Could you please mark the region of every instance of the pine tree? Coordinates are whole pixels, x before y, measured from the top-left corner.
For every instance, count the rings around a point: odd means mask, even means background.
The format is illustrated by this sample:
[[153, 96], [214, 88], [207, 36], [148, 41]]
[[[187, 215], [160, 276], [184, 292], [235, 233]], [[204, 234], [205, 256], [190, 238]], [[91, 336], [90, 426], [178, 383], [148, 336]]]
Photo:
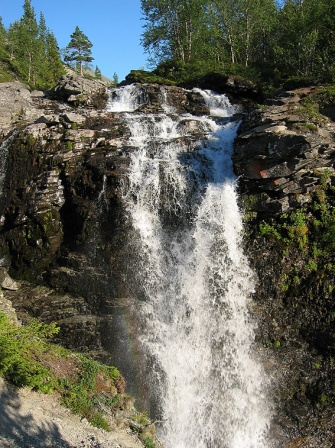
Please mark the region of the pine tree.
[[8, 40], [7, 47], [9, 55], [9, 58], [12, 62], [12, 64], [15, 59], [19, 45], [19, 27], [20, 29], [19, 21], [15, 21], [15, 22], [11, 24], [8, 30], [7, 37], [8, 35]]
[[116, 72], [114, 72], [113, 77], [113, 81], [116, 86], [119, 82], [118, 76]]
[[3, 25], [2, 21], [2, 17], [0, 15], [0, 57], [4, 57], [5, 56], [6, 42], [6, 31]]
[[87, 64], [95, 59], [91, 56], [92, 52], [91, 53], [92, 44], [86, 35], [76, 26], [75, 32], [71, 34], [71, 40], [66, 48], [65, 61], [68, 62], [74, 62], [77, 70], [79, 67], [80, 74], [83, 75], [83, 63]]
[[36, 82], [36, 70], [38, 63], [38, 30], [39, 32], [34, 10], [32, 6], [30, 0], [25, 0], [23, 8], [24, 12], [23, 16], [20, 21], [19, 26], [18, 53], [20, 74], [26, 81], [34, 83]]
[[102, 75], [101, 71], [98, 66], [96, 66], [95, 71], [95, 75], [96, 79], [102, 80], [100, 79], [102, 79]]
[[47, 37], [48, 31], [46, 25], [45, 19], [43, 14], [41, 11], [40, 15], [40, 19], [38, 27], [38, 35], [36, 45], [37, 43], [37, 52], [36, 56], [37, 60], [37, 83], [41, 80], [43, 81], [47, 76], [48, 69], [47, 64]]
[[47, 82], [47, 85], [50, 86], [54, 85], [60, 77], [64, 74], [65, 70], [64, 71], [64, 66], [61, 60], [59, 50], [56, 39], [53, 33], [48, 29], [46, 40], [46, 62], [47, 60], [46, 68], [47, 68], [45, 77]]

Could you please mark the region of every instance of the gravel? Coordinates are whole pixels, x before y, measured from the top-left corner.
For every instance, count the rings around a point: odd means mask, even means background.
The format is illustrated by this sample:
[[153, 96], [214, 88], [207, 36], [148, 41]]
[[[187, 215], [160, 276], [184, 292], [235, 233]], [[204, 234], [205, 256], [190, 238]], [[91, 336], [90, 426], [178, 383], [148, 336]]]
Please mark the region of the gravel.
[[112, 432], [108, 432], [95, 428], [86, 420], [74, 415], [60, 404], [56, 395], [46, 395], [34, 392], [27, 388], [18, 389], [4, 381], [0, 377], [0, 448], [108, 448], [144, 448], [136, 435], [121, 427]]

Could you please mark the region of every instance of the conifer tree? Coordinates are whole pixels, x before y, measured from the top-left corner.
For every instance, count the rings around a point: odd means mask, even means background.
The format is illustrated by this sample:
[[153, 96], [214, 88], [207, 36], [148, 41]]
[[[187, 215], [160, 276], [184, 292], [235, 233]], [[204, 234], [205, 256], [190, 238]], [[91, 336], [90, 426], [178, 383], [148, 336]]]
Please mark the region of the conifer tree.
[[59, 50], [56, 39], [53, 33], [48, 29], [46, 40], [46, 59], [47, 61], [45, 79], [46, 77], [47, 85], [53, 86], [57, 81], [65, 72], [63, 64], [61, 60]]
[[119, 79], [117, 74], [118, 73], [114, 72], [113, 77], [113, 81], [116, 86], [119, 82]]
[[102, 75], [101, 71], [98, 66], [96, 66], [95, 71], [95, 75], [96, 79], [102, 80], [100, 79], [102, 79]]
[[7, 49], [8, 47], [9, 58], [12, 62], [12, 64], [15, 59], [15, 55], [17, 52], [19, 45], [19, 30], [20, 24], [19, 26], [19, 21], [14, 21], [10, 26], [7, 34], [8, 38]]
[[23, 8], [24, 9], [24, 13], [19, 23], [18, 46], [17, 52], [20, 62], [19, 67], [20, 73], [26, 81], [34, 83], [36, 82], [36, 70], [38, 62], [38, 30], [39, 32], [34, 10], [32, 6], [30, 0], [25, 0]]
[[4, 57], [5, 56], [6, 38], [6, 31], [3, 25], [2, 21], [2, 17], [0, 15], [0, 57]]
[[66, 48], [65, 61], [68, 62], [74, 62], [77, 70], [79, 69], [81, 75], [83, 75], [83, 63], [86, 64], [94, 60], [91, 50], [92, 44], [86, 35], [76, 26], [75, 32], [71, 34], [71, 40]]

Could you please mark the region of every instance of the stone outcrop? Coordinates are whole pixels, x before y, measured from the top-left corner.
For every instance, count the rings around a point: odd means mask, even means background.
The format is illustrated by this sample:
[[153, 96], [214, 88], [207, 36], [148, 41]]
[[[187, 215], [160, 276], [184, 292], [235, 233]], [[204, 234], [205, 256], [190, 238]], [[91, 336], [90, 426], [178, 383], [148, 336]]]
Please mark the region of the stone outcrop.
[[13, 123], [19, 121], [25, 113], [29, 112], [33, 107], [33, 102], [31, 93], [29, 88], [27, 85], [20, 82], [7, 82], [3, 83], [0, 83], [0, 131], [8, 129]]
[[92, 107], [100, 109], [104, 108], [107, 102], [106, 83], [96, 79], [91, 79], [80, 75], [72, 71], [68, 71], [68, 73], [62, 77], [57, 85], [46, 93], [46, 96], [51, 99], [66, 102], [74, 106], [79, 106]]
[[[166, 102], [167, 106], [171, 108], [171, 113], [182, 114], [189, 113], [195, 116], [200, 116], [209, 114], [209, 110], [199, 92], [195, 91], [188, 91], [178, 87], [172, 86], [162, 86], [158, 84], [143, 84], [139, 83], [133, 85], [137, 86], [136, 93], [136, 102], [138, 105], [137, 111], [145, 113], [160, 113], [165, 112], [161, 103]], [[112, 97], [114, 95], [112, 89]]]
[[284, 92], [267, 106], [262, 106], [249, 112], [245, 117], [239, 130], [239, 134], [236, 140], [233, 158], [235, 172], [240, 178], [241, 191], [253, 197], [248, 202], [247, 206], [250, 211], [269, 213], [280, 213], [299, 206], [305, 202], [311, 200], [311, 193], [317, 189], [320, 183], [320, 177], [326, 170], [333, 179], [335, 156], [335, 142], [334, 138], [335, 124], [324, 117], [323, 126], [316, 120], [305, 118], [294, 111], [301, 109], [299, 102], [309, 89], [302, 89], [292, 92]]

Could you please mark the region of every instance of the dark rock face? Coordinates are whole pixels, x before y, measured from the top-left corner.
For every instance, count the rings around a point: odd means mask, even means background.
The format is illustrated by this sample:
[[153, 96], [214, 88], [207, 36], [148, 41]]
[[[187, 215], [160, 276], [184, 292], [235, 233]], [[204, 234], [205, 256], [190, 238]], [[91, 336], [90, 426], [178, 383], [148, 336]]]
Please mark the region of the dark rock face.
[[253, 195], [253, 205], [249, 204], [252, 211], [268, 214], [284, 212], [311, 200], [310, 194], [318, 188], [321, 173], [326, 169], [332, 172], [335, 159], [334, 123], [330, 122], [321, 127], [293, 113], [299, 105], [299, 91], [284, 95], [271, 103], [277, 104], [251, 111], [245, 118], [239, 132], [233, 157], [234, 167], [236, 174], [241, 177], [240, 184], [242, 192]]
[[257, 341], [272, 352], [268, 366], [269, 372], [277, 372], [274, 376], [273, 395], [276, 407], [273, 431], [279, 441], [284, 433], [290, 441], [285, 447], [334, 447], [335, 422], [334, 417], [335, 391], [333, 362], [335, 346], [333, 286], [335, 282], [333, 247], [331, 242], [334, 198], [335, 122], [325, 120], [322, 125], [295, 114], [301, 97], [309, 93], [309, 88], [296, 91], [284, 93], [266, 106], [253, 111], [246, 116], [240, 128], [233, 160], [236, 173], [240, 176], [240, 186], [243, 206], [246, 210], [245, 243], [251, 266], [257, 278], [254, 299], [254, 309], [258, 323]]
[[111, 356], [104, 350], [101, 340], [101, 330], [109, 326], [110, 315], [104, 316], [107, 305], [113, 310], [113, 298], [120, 296], [116, 279], [120, 273], [111, 271], [110, 252], [117, 259], [120, 236], [114, 236], [122, 211], [119, 202], [120, 187], [129, 161], [126, 150], [120, 149], [128, 130], [113, 114], [86, 109], [78, 113], [69, 108], [63, 107], [50, 114], [49, 110], [39, 110], [40, 115], [35, 122], [15, 131], [2, 144], [2, 149], [5, 173], [2, 178], [0, 241], [2, 263], [14, 278], [30, 280], [16, 292], [6, 291], [24, 320], [29, 316], [35, 316], [47, 321], [57, 321], [61, 328], [63, 340], [67, 346], [98, 353], [100, 358], [106, 359]]

